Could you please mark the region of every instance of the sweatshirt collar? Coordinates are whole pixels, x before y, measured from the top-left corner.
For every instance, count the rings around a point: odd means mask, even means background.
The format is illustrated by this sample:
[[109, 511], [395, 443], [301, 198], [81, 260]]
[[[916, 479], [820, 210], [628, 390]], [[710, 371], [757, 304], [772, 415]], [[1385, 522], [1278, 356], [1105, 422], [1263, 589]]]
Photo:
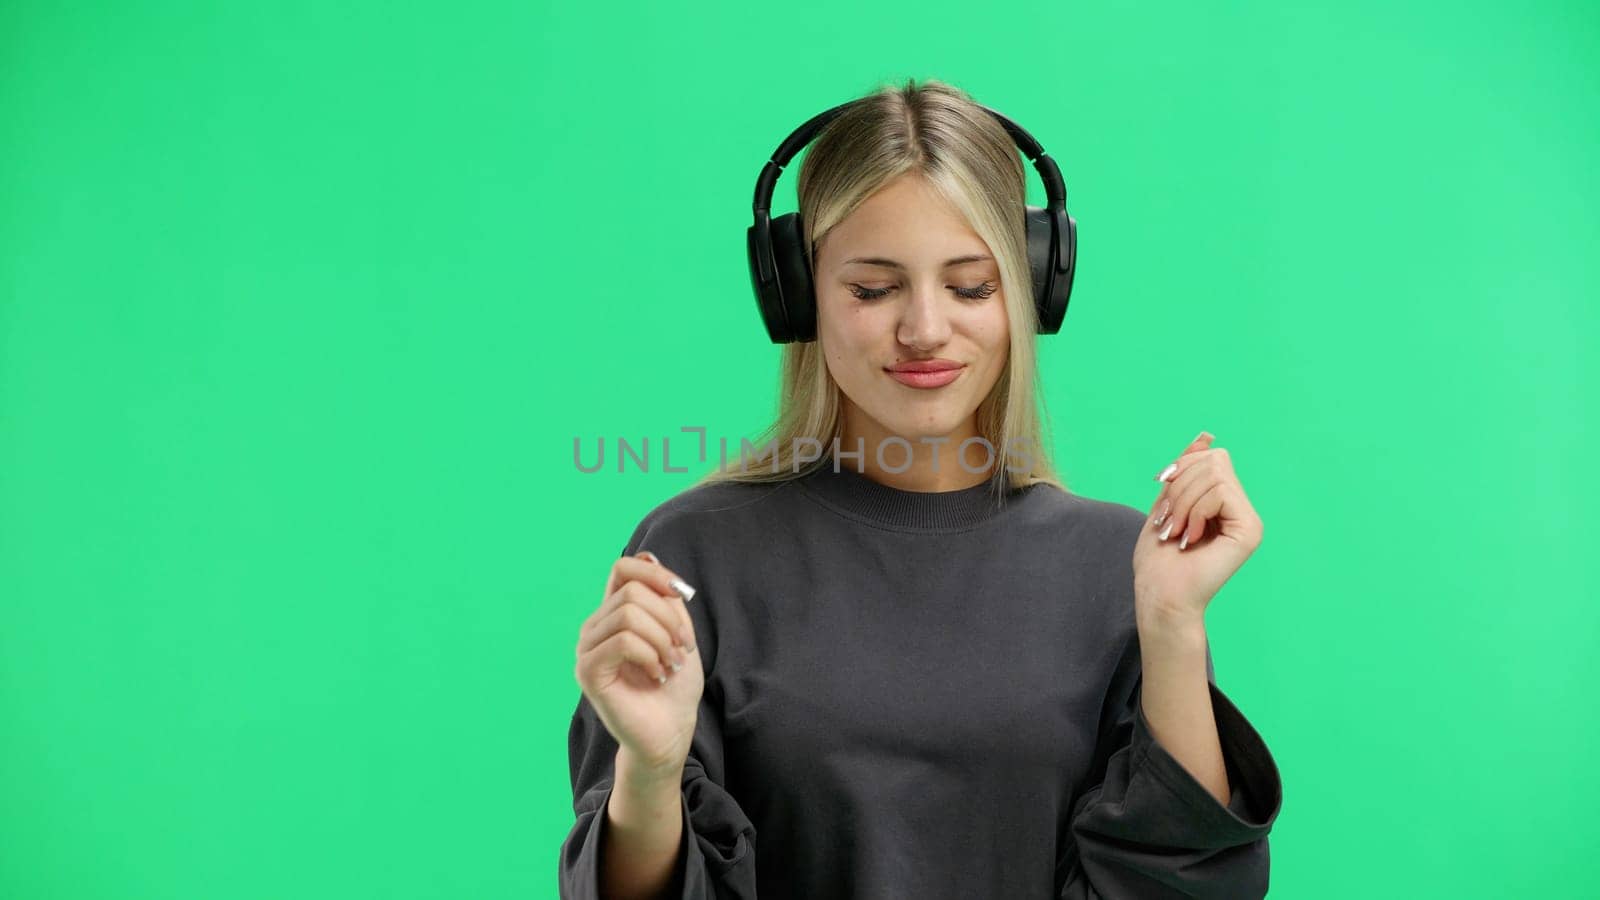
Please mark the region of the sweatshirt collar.
[[838, 461], [839, 471], [833, 471], [836, 461], [826, 456], [816, 468], [800, 476], [799, 483], [811, 497], [834, 509], [878, 525], [906, 530], [924, 531], [955, 530], [969, 528], [995, 516], [1019, 491], [1001, 492], [1003, 475], [971, 487], [948, 491], [924, 492], [898, 489], [879, 482], [859, 472], [850, 461]]

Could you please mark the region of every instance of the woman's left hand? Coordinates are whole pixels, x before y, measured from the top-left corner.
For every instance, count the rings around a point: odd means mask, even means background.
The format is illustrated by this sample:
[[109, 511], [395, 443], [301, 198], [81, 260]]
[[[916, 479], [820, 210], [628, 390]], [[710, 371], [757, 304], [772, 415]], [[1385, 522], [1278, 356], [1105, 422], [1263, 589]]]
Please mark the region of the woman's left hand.
[[1133, 556], [1136, 612], [1142, 622], [1153, 615], [1158, 620], [1200, 621], [1212, 597], [1261, 543], [1264, 528], [1236, 476], [1226, 449], [1210, 447], [1215, 436], [1203, 431], [1156, 479], [1165, 482], [1152, 507], [1135, 546]]

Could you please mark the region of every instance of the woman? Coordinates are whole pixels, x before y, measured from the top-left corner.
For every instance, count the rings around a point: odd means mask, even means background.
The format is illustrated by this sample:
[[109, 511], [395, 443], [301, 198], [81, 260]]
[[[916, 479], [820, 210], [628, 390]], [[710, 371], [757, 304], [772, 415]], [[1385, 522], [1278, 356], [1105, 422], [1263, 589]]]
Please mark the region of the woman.
[[732, 463], [652, 510], [637, 526], [578, 639], [576, 676], [583, 690], [568, 734], [576, 822], [560, 852], [562, 897], [743, 897], [847, 897], [1056, 898], [1263, 897], [1268, 886], [1268, 833], [1282, 801], [1277, 768], [1260, 735], [1216, 685], [1202, 617], [1208, 601], [1260, 542], [1261, 526], [1222, 450], [1204, 432], [1165, 465], [1150, 513], [1069, 493], [1050, 468], [1034, 413], [1035, 327], [1023, 226], [1024, 172], [1007, 132], [958, 88], [932, 81], [876, 91], [819, 134], [799, 173], [799, 203], [815, 286], [816, 338], [785, 347], [780, 415], [769, 432], [772, 464]]

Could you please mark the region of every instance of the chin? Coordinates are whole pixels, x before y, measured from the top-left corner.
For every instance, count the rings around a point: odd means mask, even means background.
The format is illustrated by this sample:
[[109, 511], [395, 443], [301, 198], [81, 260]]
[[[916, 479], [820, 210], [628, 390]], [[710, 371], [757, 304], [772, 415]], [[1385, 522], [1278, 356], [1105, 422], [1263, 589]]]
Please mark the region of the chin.
[[914, 443], [925, 437], [940, 437], [955, 432], [966, 417], [954, 413], [946, 415], [938, 415], [931, 419], [924, 417], [905, 418], [902, 414], [882, 420], [890, 434], [901, 436]]

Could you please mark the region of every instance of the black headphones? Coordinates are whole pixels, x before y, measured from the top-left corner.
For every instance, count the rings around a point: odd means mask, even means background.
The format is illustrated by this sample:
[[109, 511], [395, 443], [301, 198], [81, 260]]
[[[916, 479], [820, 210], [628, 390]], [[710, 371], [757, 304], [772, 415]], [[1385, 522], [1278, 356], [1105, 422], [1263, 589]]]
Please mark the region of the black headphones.
[[[758, 176], [754, 200], [754, 221], [747, 231], [747, 250], [752, 283], [767, 332], [774, 343], [815, 341], [816, 319], [815, 296], [799, 211], [770, 218], [770, 204], [776, 181], [784, 166], [832, 120], [863, 98], [838, 105], [811, 118], [785, 138]], [[1025, 206], [1026, 240], [1039, 334], [1057, 334], [1068, 304], [1076, 258], [1076, 225], [1065, 206], [1065, 188], [1058, 166], [1027, 131], [998, 111], [979, 105], [1002, 124], [1017, 146], [1032, 162], [1047, 191], [1047, 207]]]

